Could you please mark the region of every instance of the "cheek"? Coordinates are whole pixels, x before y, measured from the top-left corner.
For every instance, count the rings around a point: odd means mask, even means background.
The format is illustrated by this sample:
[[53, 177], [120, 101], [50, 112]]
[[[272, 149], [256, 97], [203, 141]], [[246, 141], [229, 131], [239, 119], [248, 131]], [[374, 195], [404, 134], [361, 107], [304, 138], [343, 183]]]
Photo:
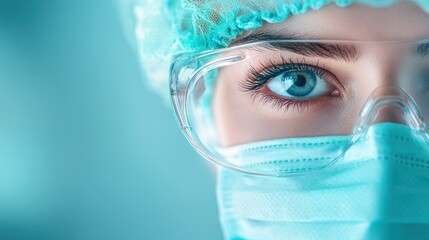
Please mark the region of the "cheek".
[[247, 115], [251, 106], [247, 103], [243, 102], [240, 96], [243, 93], [239, 91], [239, 83], [235, 80], [242, 74], [238, 68], [229, 68], [220, 72], [216, 83], [213, 99], [213, 109], [215, 126], [221, 145], [226, 146], [234, 145], [235, 143], [240, 142], [249, 137], [248, 125], [252, 125], [251, 121], [240, 121], [244, 118], [251, 120]]
[[267, 126], [272, 126], [272, 122], [262, 113], [255, 106], [256, 100], [252, 97], [251, 93], [242, 91], [239, 80], [244, 78], [243, 68], [239, 67], [226, 69], [219, 74], [214, 93], [213, 99], [214, 121], [221, 145], [226, 146], [230, 146], [259, 140], [269, 138], [270, 131], [267, 130]]

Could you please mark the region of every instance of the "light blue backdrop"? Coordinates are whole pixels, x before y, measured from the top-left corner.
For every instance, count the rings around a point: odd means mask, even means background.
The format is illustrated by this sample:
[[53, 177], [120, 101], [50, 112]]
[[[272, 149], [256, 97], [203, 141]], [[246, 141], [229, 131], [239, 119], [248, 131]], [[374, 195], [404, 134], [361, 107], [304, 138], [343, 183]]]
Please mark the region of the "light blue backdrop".
[[124, 35], [115, 3], [108, 0], [2, 0], [0, 4], [0, 239], [16, 240], [51, 239], [102, 240], [123, 239], [222, 239], [216, 207], [214, 178], [206, 163], [197, 156], [181, 134], [174, 120], [171, 110], [163, 104], [159, 97], [147, 90], [143, 84], [137, 60]]

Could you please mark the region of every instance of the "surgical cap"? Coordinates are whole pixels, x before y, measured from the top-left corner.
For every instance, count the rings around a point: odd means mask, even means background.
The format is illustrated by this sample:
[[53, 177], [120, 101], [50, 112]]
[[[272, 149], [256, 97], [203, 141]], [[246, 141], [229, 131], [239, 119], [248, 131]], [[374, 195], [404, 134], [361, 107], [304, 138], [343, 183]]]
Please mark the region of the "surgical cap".
[[[149, 85], [167, 99], [169, 94], [168, 82], [169, 66], [173, 55], [181, 51], [192, 50], [206, 50], [226, 47], [238, 36], [246, 31], [257, 29], [265, 23], [276, 23], [284, 21], [293, 15], [303, 14], [311, 10], [317, 10], [329, 4], [335, 4], [340, 7], [346, 7], [355, 3], [365, 4], [375, 7], [387, 7], [399, 1], [397, 0], [266, 0], [230, 0], [226, 1], [220, 0], [133, 0], [135, 18], [137, 22], [136, 31], [140, 57]], [[413, 2], [429, 14], [429, 0], [414, 0]]]

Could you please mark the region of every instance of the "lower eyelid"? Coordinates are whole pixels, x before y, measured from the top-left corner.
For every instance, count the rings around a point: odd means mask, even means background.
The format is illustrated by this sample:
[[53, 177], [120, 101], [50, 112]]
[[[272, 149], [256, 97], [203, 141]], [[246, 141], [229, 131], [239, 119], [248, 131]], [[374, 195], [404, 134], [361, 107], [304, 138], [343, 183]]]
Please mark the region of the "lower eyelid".
[[318, 101], [316, 99], [312, 99], [296, 100], [283, 98], [268, 94], [260, 95], [263, 93], [255, 93], [253, 96], [253, 101], [257, 101], [259, 102], [263, 105], [271, 104], [271, 107], [277, 110], [278, 111], [289, 111], [292, 107], [292, 110], [297, 110], [298, 112], [302, 112], [310, 106], [313, 103]]
[[261, 105], [265, 109], [270, 112], [273, 110], [278, 112], [283, 111], [284, 113], [291, 112], [296, 112], [302, 114], [306, 112], [310, 113], [316, 111], [321, 108], [330, 107], [335, 103], [335, 96], [324, 96], [307, 99], [289, 99], [282, 97], [277, 96], [274, 94], [267, 94], [260, 92], [254, 93], [252, 95], [253, 102]]

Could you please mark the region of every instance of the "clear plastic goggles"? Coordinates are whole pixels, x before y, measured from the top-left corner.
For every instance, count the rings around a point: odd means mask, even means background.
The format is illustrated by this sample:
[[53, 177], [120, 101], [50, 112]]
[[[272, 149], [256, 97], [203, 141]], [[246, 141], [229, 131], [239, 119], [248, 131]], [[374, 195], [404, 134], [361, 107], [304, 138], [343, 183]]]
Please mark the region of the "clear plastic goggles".
[[[239, 164], [247, 159], [238, 159], [239, 155], [233, 157], [224, 150], [240, 145], [279, 139], [296, 139], [308, 137], [337, 136], [350, 136], [350, 141], [334, 151], [335, 156], [331, 162], [317, 164], [311, 169], [320, 169], [334, 162], [344, 154], [351, 145], [364, 135], [367, 129], [374, 123], [391, 122], [406, 124], [427, 142], [426, 122], [429, 117], [429, 41], [364, 42], [360, 41], [294, 41], [287, 40], [258, 42], [217, 50], [181, 53], [175, 57], [171, 69], [170, 87], [172, 99], [179, 122], [187, 138], [196, 149], [208, 160], [223, 166], [243, 172], [262, 175], [272, 175], [267, 169]], [[284, 148], [284, 156], [296, 154], [292, 148]], [[312, 146], [308, 146], [308, 150], [312, 151]]]

